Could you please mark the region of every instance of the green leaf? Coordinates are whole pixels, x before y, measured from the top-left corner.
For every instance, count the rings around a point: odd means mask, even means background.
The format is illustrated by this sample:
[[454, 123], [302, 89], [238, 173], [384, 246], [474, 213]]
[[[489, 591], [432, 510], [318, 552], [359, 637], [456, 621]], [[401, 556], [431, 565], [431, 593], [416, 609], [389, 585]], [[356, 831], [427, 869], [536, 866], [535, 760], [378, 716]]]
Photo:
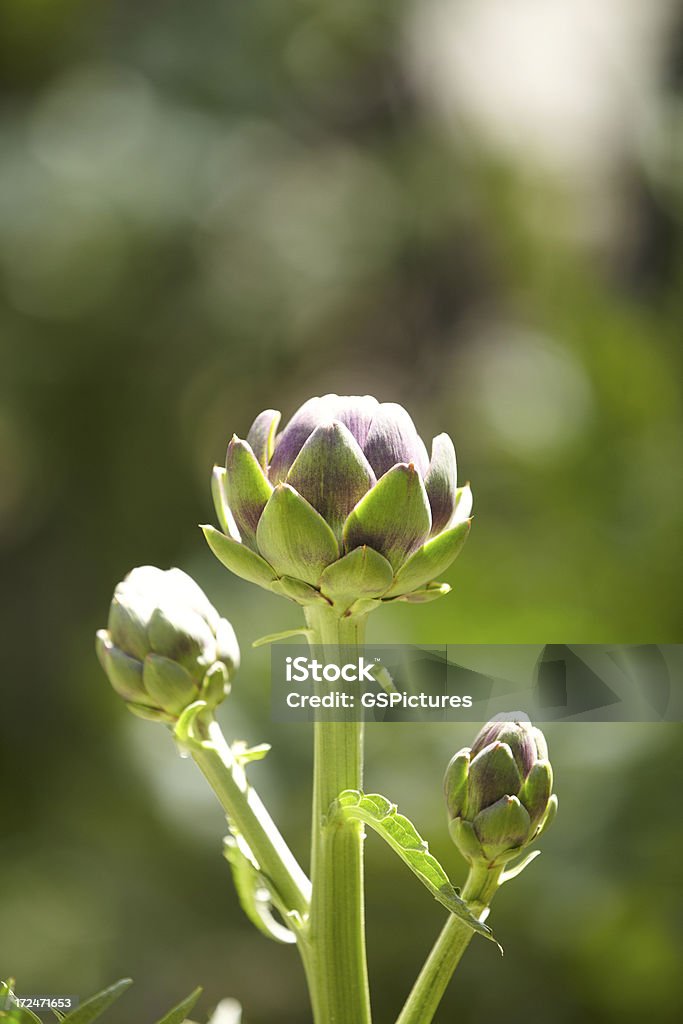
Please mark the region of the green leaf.
[[64, 1024], [89, 1024], [100, 1017], [132, 984], [132, 979], [122, 979], [87, 1000], [64, 1017]]
[[232, 754], [236, 762], [243, 766], [252, 762], [263, 760], [272, 749], [270, 744], [265, 743], [250, 747], [243, 741], [235, 741], [231, 746]]
[[499, 881], [499, 886], [510, 880], [516, 877], [531, 863], [541, 854], [541, 850], [535, 850], [523, 857], [517, 863], [507, 867], [500, 876]]
[[398, 571], [393, 585], [385, 596], [389, 597], [406, 594], [424, 586], [449, 568], [465, 544], [471, 525], [471, 519], [465, 521], [433, 538], [416, 551]]
[[7, 1024], [42, 1024], [42, 1020], [27, 1007], [20, 1007], [16, 1005], [14, 992], [15, 982], [14, 978], [9, 978], [6, 982], [0, 983], [0, 1020], [7, 1021]]
[[366, 544], [386, 557], [396, 571], [405, 560], [428, 536], [431, 526], [431, 514], [425, 489], [420, 475], [413, 466], [398, 464], [382, 476], [376, 485], [365, 495], [348, 516], [343, 530], [344, 546], [347, 551]]
[[214, 554], [223, 565], [239, 577], [268, 589], [277, 576], [273, 569], [262, 557], [239, 542], [224, 534], [209, 525], [203, 525], [201, 528], [209, 546]]
[[339, 548], [331, 528], [314, 508], [288, 484], [279, 484], [274, 491], [263, 512], [258, 525], [257, 540], [259, 550], [276, 570], [278, 576], [290, 576], [315, 586], [323, 570], [339, 557]]
[[240, 904], [247, 917], [264, 935], [282, 944], [292, 944], [296, 942], [295, 934], [277, 921], [272, 912], [273, 901], [271, 893], [248, 846], [242, 837], [230, 822], [232, 834], [224, 838], [224, 856], [230, 865]]
[[197, 987], [193, 992], [158, 1021], [157, 1024], [184, 1024], [188, 1014], [192, 1009], [196, 1003], [202, 991], [202, 987]]
[[459, 896], [442, 867], [428, 849], [428, 844], [424, 841], [408, 818], [397, 812], [397, 806], [378, 794], [365, 794], [356, 790], [343, 791], [332, 806], [331, 813], [361, 821], [377, 832], [407, 865], [431, 893], [433, 897], [474, 931], [495, 942], [492, 931], [472, 914], [464, 900]]
[[375, 598], [385, 593], [391, 585], [393, 578], [393, 571], [391, 565], [386, 558], [368, 546], [364, 545], [356, 548], [326, 568], [319, 580], [321, 591], [342, 608], [346, 608], [360, 598]]
[[251, 646], [255, 648], [273, 643], [296, 636], [304, 635], [308, 638], [313, 636], [312, 631], [302, 626], [298, 628], [290, 629], [279, 632], [266, 635], [254, 641]]
[[[43, 1024], [42, 1019], [27, 1007], [14, 1006], [8, 1013], [7, 1020], [9, 1024]], [[5, 1020], [4, 1013], [0, 1013], [0, 1022]]]
[[[177, 743], [182, 750], [190, 750], [205, 742], [201, 734], [201, 729], [207, 718], [211, 721], [213, 716], [205, 700], [198, 700], [184, 710], [175, 724], [173, 733]], [[201, 715], [206, 717], [200, 721]]]

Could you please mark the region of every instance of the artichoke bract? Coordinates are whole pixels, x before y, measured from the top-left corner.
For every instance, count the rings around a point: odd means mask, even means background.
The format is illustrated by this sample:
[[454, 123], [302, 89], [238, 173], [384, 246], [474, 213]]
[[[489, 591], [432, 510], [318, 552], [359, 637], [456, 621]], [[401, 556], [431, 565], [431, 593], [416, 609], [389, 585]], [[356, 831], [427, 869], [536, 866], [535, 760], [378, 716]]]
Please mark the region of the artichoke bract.
[[176, 568], [164, 570], [151, 566], [134, 568], [116, 588], [110, 608], [108, 627], [97, 632], [97, 651], [99, 659], [113, 687], [126, 702], [130, 710], [142, 718], [174, 724], [185, 708], [198, 699], [206, 700], [208, 707], [215, 708], [229, 692], [230, 681], [239, 665], [240, 651], [231, 623], [221, 617], [202, 590], [189, 575]]
[[374, 397], [329, 395], [310, 399], [302, 405], [279, 434], [280, 413], [269, 409], [257, 416], [244, 441], [234, 435], [228, 447], [225, 468], [214, 468], [213, 495], [223, 533], [210, 526], [203, 527], [208, 543], [219, 560], [238, 576], [306, 605], [323, 602], [343, 614], [364, 613], [381, 602], [394, 600], [427, 601], [448, 592], [449, 586], [434, 581], [453, 562], [469, 534], [472, 496], [469, 486], [458, 488], [455, 449], [447, 433], [434, 437], [430, 456], [408, 413], [399, 404], [378, 402]]
[[557, 797], [552, 794], [553, 775], [544, 734], [527, 720], [504, 717], [487, 723], [477, 736], [471, 748], [464, 748], [454, 755], [447, 768], [444, 780], [444, 789], [450, 822], [450, 833], [461, 854], [472, 864], [485, 862], [488, 867], [502, 866], [537, 839], [549, 826], [557, 811]]

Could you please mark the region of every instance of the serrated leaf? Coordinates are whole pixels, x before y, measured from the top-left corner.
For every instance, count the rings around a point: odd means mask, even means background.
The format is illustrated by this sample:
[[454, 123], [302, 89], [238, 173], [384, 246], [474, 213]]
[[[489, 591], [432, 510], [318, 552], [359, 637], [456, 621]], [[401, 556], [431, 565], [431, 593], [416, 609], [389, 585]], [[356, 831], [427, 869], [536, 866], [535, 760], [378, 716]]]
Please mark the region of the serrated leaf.
[[477, 919], [463, 899], [459, 896], [439, 862], [429, 851], [427, 842], [422, 838], [408, 818], [398, 812], [397, 806], [379, 794], [365, 794], [356, 790], [343, 791], [332, 806], [331, 813], [361, 821], [370, 827], [393, 849], [431, 893], [433, 897], [474, 931], [492, 941], [496, 941], [490, 928]]
[[247, 917], [264, 935], [282, 944], [292, 944], [296, 942], [295, 934], [277, 921], [272, 912], [273, 901], [271, 893], [247, 844], [231, 824], [233, 834], [226, 837], [224, 841], [224, 856], [230, 865], [240, 904]]
[[193, 992], [180, 1003], [172, 1009], [162, 1018], [156, 1024], [184, 1024], [187, 1018], [187, 1015], [192, 1009], [196, 1003], [202, 991], [202, 987], [197, 987]]
[[121, 979], [83, 1003], [64, 1017], [64, 1024], [89, 1024], [100, 1017], [132, 984], [132, 979]]

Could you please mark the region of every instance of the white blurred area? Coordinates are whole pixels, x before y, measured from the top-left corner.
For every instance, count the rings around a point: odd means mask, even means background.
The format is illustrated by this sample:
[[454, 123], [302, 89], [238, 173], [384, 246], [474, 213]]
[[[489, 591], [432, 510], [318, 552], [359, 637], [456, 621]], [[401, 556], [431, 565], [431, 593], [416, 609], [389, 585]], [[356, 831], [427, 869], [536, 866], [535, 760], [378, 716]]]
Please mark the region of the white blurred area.
[[658, 101], [677, 5], [671, 0], [416, 0], [413, 10], [406, 62], [424, 102], [454, 137], [475, 136], [475, 144], [508, 161], [535, 183], [548, 183], [585, 202], [573, 230], [593, 236], [610, 230], [618, 201], [613, 191], [623, 163], [641, 148], [644, 137], [650, 135], [651, 113]]
[[217, 1007], [208, 1024], [241, 1024], [242, 1018], [241, 1007], [234, 999], [226, 999], [221, 1001]]

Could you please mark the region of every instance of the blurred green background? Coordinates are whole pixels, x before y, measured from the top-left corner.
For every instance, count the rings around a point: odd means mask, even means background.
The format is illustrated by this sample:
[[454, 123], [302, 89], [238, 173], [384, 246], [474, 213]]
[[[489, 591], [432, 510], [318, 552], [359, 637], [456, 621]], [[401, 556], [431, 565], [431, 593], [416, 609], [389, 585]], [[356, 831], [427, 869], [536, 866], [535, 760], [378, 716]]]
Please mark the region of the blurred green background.
[[[673, 1], [499, 0], [184, 2], [177, 0], [4, 0], [0, 16], [2, 103], [0, 109], [0, 531], [3, 655], [0, 749], [0, 976], [16, 975], [20, 992], [88, 993], [123, 975], [137, 980], [111, 1021], [144, 1023], [201, 982], [203, 1012], [228, 994], [244, 1002], [248, 1024], [298, 1024], [309, 1019], [302, 976], [292, 950], [267, 943], [242, 918], [221, 853], [222, 815], [192, 764], [179, 759], [165, 730], [133, 719], [112, 693], [93, 655], [93, 633], [104, 622], [113, 585], [136, 564], [179, 565], [196, 576], [242, 638], [244, 666], [222, 715], [228, 735], [275, 746], [251, 775], [302, 859], [307, 848], [310, 742], [307, 728], [269, 722], [267, 652], [249, 649], [256, 636], [298, 624], [299, 609], [231, 577], [212, 559], [195, 524], [212, 519], [208, 479], [233, 430], [244, 434], [256, 412], [271, 405], [288, 415], [310, 394], [367, 392], [407, 405], [425, 437], [447, 429], [456, 440], [462, 477], [473, 481], [476, 519], [470, 540], [449, 576], [455, 592], [434, 606], [393, 607], [373, 616], [369, 639], [435, 642], [673, 642], [681, 640], [683, 196], [682, 11]], [[507, 954], [475, 940], [438, 1018], [466, 1023], [504, 1013], [508, 1022], [681, 1020], [681, 727], [636, 725], [557, 725], [548, 730], [562, 810], [537, 864], [496, 898], [492, 919]], [[370, 966], [378, 1024], [391, 1022], [444, 916], [374, 836], [367, 843]], [[397, 800], [457, 879], [464, 871], [447, 837], [439, 784], [446, 760], [472, 737], [469, 726], [372, 726], [368, 738], [367, 786]]]

